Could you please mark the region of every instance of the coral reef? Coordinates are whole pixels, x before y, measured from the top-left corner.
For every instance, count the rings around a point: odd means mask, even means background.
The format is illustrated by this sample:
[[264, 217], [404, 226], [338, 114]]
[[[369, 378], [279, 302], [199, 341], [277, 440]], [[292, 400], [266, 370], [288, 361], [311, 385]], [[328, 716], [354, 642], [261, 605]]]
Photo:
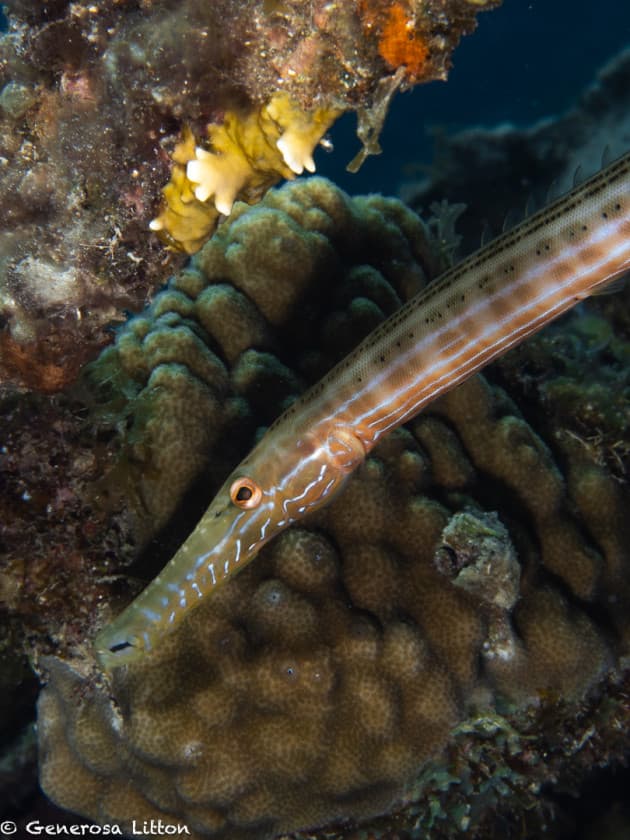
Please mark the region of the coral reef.
[[[36, 686], [23, 655], [58, 654], [69, 663], [50, 661], [55, 677], [43, 697], [42, 736], [87, 798], [103, 784], [105, 750], [85, 743], [94, 735], [113, 736], [102, 716], [111, 695], [89, 672], [89, 639], [96, 626], [130, 599], [139, 586], [124, 565], [179, 505], [179, 515], [130, 572], [147, 580], [187, 533], [219, 479], [249, 448], [258, 425], [269, 423], [288, 401], [437, 269], [422, 234], [397, 237], [396, 229], [417, 230], [417, 220], [394, 204], [372, 199], [372, 221], [354, 246], [357, 227], [329, 225], [315, 207], [275, 217], [273, 257], [254, 274], [236, 268], [247, 226], [227, 227], [208, 268], [212, 287], [201, 269], [180, 272], [154, 310], [133, 321], [85, 387], [70, 400], [0, 393], [0, 609], [0, 684], [2, 695], [0, 813], [4, 817], [45, 816], [63, 823], [63, 814], [36, 798], [30, 725]], [[484, 429], [522, 428], [534, 444], [502, 449], [507, 465], [542, 451], [541, 487], [560, 515], [560, 535], [535, 500], [533, 481], [512, 492], [495, 463], [488, 483], [479, 451], [490, 452], [494, 439], [463, 442], [446, 405], [395, 438], [366, 467], [368, 479], [352, 486], [363, 508], [393, 485], [388, 517], [415, 497], [414, 516], [432, 532], [435, 550], [420, 546], [421, 567], [452, 603], [469, 603], [480, 624], [481, 666], [471, 678], [449, 661], [466, 662], [466, 648], [453, 631], [453, 657], [429, 650], [456, 694], [439, 725], [446, 751], [424, 765], [397, 805], [359, 830], [347, 823], [292, 837], [342, 840], [351, 836], [444, 838], [565, 836], [552, 817], [580, 823], [584, 798], [573, 799], [586, 776], [589, 792], [618, 784], [610, 775], [596, 785], [592, 769], [627, 760], [630, 713], [626, 634], [627, 590], [610, 582], [623, 574], [628, 541], [617, 507], [628, 495], [627, 377], [630, 331], [628, 293], [588, 302], [589, 318], [571, 318], [504, 359], [472, 401], [489, 407]], [[204, 139], [208, 120], [218, 123], [235, 96], [228, 77], [195, 88], [182, 83], [200, 50], [180, 26], [171, 32], [182, 66], [146, 29], [135, 45], [136, 65], [123, 53], [114, 78], [100, 71], [100, 51], [115, 34], [106, 30], [123, 10], [131, 23], [166, 5], [11, 1], [14, 29], [0, 44], [1, 103], [2, 185], [12, 200], [3, 206], [0, 374], [51, 391], [69, 381], [94, 348], [110, 338], [103, 325], [139, 305], [182, 261], [157, 249], [146, 235], [185, 119]], [[264, 683], [265, 701], [291, 720], [278, 684], [299, 700], [293, 716], [302, 722], [309, 713], [309, 635], [322, 619], [324, 597], [336, 584], [332, 606], [358, 624], [358, 650], [369, 648], [370, 633], [393, 625], [406, 570], [401, 553], [360, 542], [346, 554], [332, 540], [355, 516], [351, 495], [333, 523], [321, 519], [286, 543], [271, 546], [248, 585], [257, 598], [246, 627], [251, 669], [243, 666], [245, 625], [220, 637], [219, 664], [233, 651], [225, 690], [238, 695], [237, 677]], [[450, 167], [457, 190], [444, 178], [418, 201], [466, 198], [475, 218], [491, 217], [487, 196], [497, 209], [496, 228], [533, 179], [548, 187], [546, 163], [562, 153], [570, 178], [586, 144], [595, 169], [603, 147], [615, 137], [627, 148], [627, 60], [621, 58], [587, 97], [594, 109], [521, 136], [508, 130], [473, 134], [480, 146], [471, 165], [470, 142], [456, 142], [465, 167]], [[265, 683], [264, 667], [272, 669], [281, 627], [268, 603], [280, 594], [291, 619], [290, 649], [302, 655], [298, 686], [286, 672]], [[160, 770], [124, 745], [122, 753], [138, 791], [158, 782]], [[361, 692], [361, 722], [350, 721], [375, 744], [383, 735], [367, 712], [388, 696]], [[362, 133], [368, 146], [390, 90], [378, 87]], [[358, 686], [348, 651], [334, 646], [333, 663], [350, 688]], [[244, 726], [244, 711], [226, 706], [220, 695], [211, 710], [229, 726]], [[406, 683], [370, 662], [368, 688]], [[504, 573], [499, 593], [480, 578], [486, 558]], [[463, 187], [490, 162], [494, 189]], [[566, 666], [583, 652], [590, 663], [580, 684]], [[223, 418], [207, 432], [199, 421], [214, 400]], [[420, 621], [402, 615], [404, 631], [428, 641]], [[388, 25], [374, 2], [364, 5], [382, 33]], [[478, 242], [479, 229], [464, 219], [466, 249]], [[283, 745], [297, 765], [300, 747], [293, 732]], [[522, 569], [515, 606], [511, 601], [515, 556]], [[530, 632], [545, 607], [558, 618], [542, 615], [547, 638]], [[294, 304], [282, 305], [291, 277], [300, 288]], [[219, 107], [195, 108], [198, 95], [218, 96]], [[185, 687], [189, 695], [211, 699], [209, 684]], [[539, 684], [525, 662], [540, 651]], [[467, 548], [471, 532], [483, 538], [482, 553]], [[246, 607], [226, 604], [224, 615], [234, 621]], [[84, 160], [85, 132], [100, 141]], [[477, 593], [456, 585], [461, 575], [477, 582]], [[283, 14], [292, 4], [265, 2], [267, 10]], [[374, 573], [378, 588], [361, 574], [360, 558]], [[125, 94], [110, 102], [109, 93], [134, 80]], [[289, 267], [281, 294], [274, 298], [274, 284]], [[170, 421], [163, 434], [154, 418], [162, 411]], [[303, 624], [289, 610], [308, 603]], [[456, 689], [468, 680], [475, 690], [465, 699]], [[119, 695], [133, 698], [136, 683], [130, 679]], [[94, 696], [96, 725], [84, 727]], [[315, 565], [296, 562], [315, 549]], [[297, 267], [313, 270], [303, 285]], [[246, 238], [255, 266], [261, 255]], [[403, 732], [389, 717], [387, 733]], [[513, 654], [511, 676], [501, 662]], [[177, 388], [190, 402], [178, 407]], [[183, 500], [179, 493], [200, 472]], [[578, 570], [571, 565], [577, 538]], [[201, 645], [201, 659], [216, 657]], [[149, 708], [140, 689], [138, 708]], [[336, 240], [330, 253], [321, 239]], [[237, 204], [234, 222], [246, 214]]]
[[[258, 838], [341, 821], [363, 821], [402, 802], [401, 827], [428, 826], [431, 796], [454, 797], [443, 752], [459, 757], [458, 773], [475, 804], [449, 813], [450, 830], [478, 829], [504, 790], [528, 791], [548, 779], [528, 741], [535, 729], [539, 747], [589, 707], [615, 730], [628, 717], [622, 688], [606, 707], [599, 692], [628, 653], [628, 487], [586, 448], [562, 444], [562, 428], [552, 427], [544, 442], [517, 405], [521, 381], [511, 394], [477, 376], [380, 444], [331, 505], [269, 544], [254, 564], [187, 618], [153, 655], [103, 681], [89, 654], [41, 662], [48, 682], [38, 703], [42, 786], [55, 802], [97, 820], [123, 823], [155, 817], [186, 824], [199, 836]], [[143, 544], [168, 518], [208, 458], [204, 496], [209, 497], [222, 472], [293, 397], [438, 269], [440, 249], [419, 220], [398, 202], [377, 197], [350, 200], [326, 181], [314, 179], [271, 192], [255, 209], [237, 205], [228, 221], [141, 317], [132, 320], [89, 372], [101, 391], [92, 415], [125, 431], [120, 457], [109, 478], [139, 486], [137, 500], [130, 496], [136, 540]], [[549, 416], [562, 419], [563, 392], [552, 369], [545, 384], [522, 403], [529, 415], [538, 398]], [[578, 367], [589, 337], [576, 328], [563, 353]], [[555, 750], [555, 772], [578, 751], [579, 736]], [[503, 772], [482, 781], [488, 750]], [[612, 410], [598, 418], [612, 433], [618, 414]], [[618, 339], [618, 354], [627, 352], [627, 337]], [[491, 748], [483, 746], [490, 733], [499, 733]]]
[[630, 290], [623, 288], [614, 295], [601, 297], [593, 303], [588, 314], [573, 315], [567, 320], [571, 330], [555, 327], [532, 340], [526, 354], [517, 350], [498, 363], [497, 368], [502, 380], [511, 391], [532, 402], [531, 418], [536, 427], [555, 437], [564, 457], [569, 460], [580, 457], [606, 467], [619, 482], [626, 483], [630, 478], [630, 445], [627, 434], [629, 361], [627, 340], [630, 334], [627, 315], [630, 298]]
[[240, 203], [206, 246], [139, 317], [133, 318], [87, 372], [103, 415], [130, 413], [123, 468], [116, 472], [115, 483], [128, 485], [124, 495], [136, 501], [139, 540], [143, 531], [141, 519], [152, 533], [166, 523], [192, 480], [203, 471], [206, 487], [220, 479], [235, 458], [248, 452], [258, 427], [270, 424], [306, 384], [317, 380], [364, 335], [447, 265], [444, 253], [418, 218], [397, 201], [375, 196], [351, 199], [323, 179], [314, 178], [271, 193], [253, 210]]
[[[340, 4], [225, 0], [173, 2], [121, 3], [116, 0], [42, 3], [12, 0], [6, 4], [10, 30], [0, 35], [0, 180], [3, 194], [12, 198], [0, 208], [0, 379], [51, 392], [73, 381], [82, 365], [108, 341], [107, 324], [124, 318], [125, 310], [138, 310], [183, 260], [165, 252], [148, 230], [150, 221], [168, 243], [189, 252], [198, 248], [236, 196], [254, 202], [275, 181], [312, 166], [312, 151], [334, 118], [342, 111], [358, 111], [361, 135], [372, 150], [389, 98], [396, 88], [447, 75], [451, 53], [462, 34], [474, 28], [477, 11], [497, 5], [497, 0], [431, 0], [427, 3], [385, 0]], [[427, 56], [420, 67], [419, 42]]]
[[[247, 102], [226, 111], [219, 122], [207, 125], [205, 145], [195, 147], [191, 133], [175, 148], [173, 176], [164, 191], [164, 208], [151, 225], [168, 245], [194, 253], [215, 227], [220, 214], [228, 214], [235, 198], [254, 202], [276, 181], [315, 169], [312, 152], [334, 120], [346, 110], [358, 111], [358, 135], [364, 146], [349, 167], [356, 170], [367, 155], [380, 152], [378, 138], [392, 93], [418, 83], [446, 77], [451, 51], [463, 34], [474, 26], [476, 12], [496, 6], [498, 0], [451, 0], [447, 3], [377, 0], [340, 5], [318, 4], [306, 14], [298, 3], [280, 3], [254, 8], [250, 27], [244, 34], [249, 51], [235, 60], [234, 71], [239, 73]], [[258, 66], [263, 57], [266, 69]]]
[[0, 813], [12, 803], [27, 801], [35, 793], [36, 750], [22, 748], [34, 738], [31, 730], [38, 684], [27, 658], [46, 652], [75, 650], [85, 640], [86, 629], [97, 621], [100, 602], [117, 598], [116, 578], [122, 564], [133, 556], [124, 509], [119, 505], [113, 509], [95, 504], [97, 494], [87, 488], [109, 463], [110, 455], [105, 440], [98, 441], [86, 421], [86, 406], [76, 400], [7, 394], [0, 397], [0, 705]]

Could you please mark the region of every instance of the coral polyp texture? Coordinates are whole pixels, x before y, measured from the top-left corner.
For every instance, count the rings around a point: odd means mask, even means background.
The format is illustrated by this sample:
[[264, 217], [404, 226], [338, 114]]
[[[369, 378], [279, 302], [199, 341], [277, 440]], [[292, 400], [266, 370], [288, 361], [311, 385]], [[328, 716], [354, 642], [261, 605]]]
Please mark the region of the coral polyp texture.
[[367, 151], [374, 151], [389, 99], [397, 88], [446, 76], [452, 51], [463, 34], [474, 29], [477, 11], [497, 5], [497, 0], [430, 0], [426, 2], [280, 2], [231, 0], [125, 3], [114, 0], [45, 3], [13, 0], [5, 4], [10, 29], [0, 37], [0, 181], [3, 195], [12, 197], [0, 207], [0, 378], [52, 393], [74, 380], [80, 367], [108, 341], [108, 325], [141, 306], [182, 262], [181, 256], [166, 254], [149, 226], [175, 251], [191, 253], [198, 249], [236, 199], [255, 203], [274, 182], [314, 168], [313, 151], [338, 114], [356, 110]]
[[[544, 441], [519, 410], [520, 380], [512, 398], [494, 382], [478, 375], [379, 444], [331, 505], [268, 544], [254, 563], [195, 610], [148, 656], [104, 679], [89, 652], [64, 660], [50, 656], [41, 662], [47, 684], [39, 700], [41, 785], [54, 802], [87, 817], [127, 828], [153, 818], [188, 826], [192, 836], [253, 840], [311, 828], [310, 836], [344, 836], [340, 826], [362, 824], [393, 809], [397, 816], [379, 823], [418, 835], [443, 817], [447, 837], [477, 827], [487, 809], [514, 790], [509, 807], [535, 808], [538, 788], [586, 743], [574, 720], [589, 707], [611, 739], [627, 717], [621, 687], [597, 706], [605, 680], [613, 686], [629, 644], [628, 478], [554, 427]], [[138, 490], [129, 500], [139, 544], [164, 525], [204, 467], [204, 499], [186, 497], [199, 508], [265, 425], [380, 321], [439, 271], [449, 244], [445, 216], [430, 229], [398, 201], [376, 197], [350, 199], [326, 181], [316, 178], [272, 190], [254, 209], [238, 203], [216, 234], [141, 315], [130, 321], [90, 370], [97, 421], [125, 430], [112, 476]], [[472, 798], [455, 813], [439, 817], [449, 787], [449, 753]], [[549, 381], [544, 412], [552, 416], [564, 393]], [[578, 331], [567, 349], [578, 368], [584, 342]], [[482, 784], [489, 759], [497, 773]], [[547, 736], [567, 726], [575, 736]], [[617, 346], [622, 359], [628, 337]]]

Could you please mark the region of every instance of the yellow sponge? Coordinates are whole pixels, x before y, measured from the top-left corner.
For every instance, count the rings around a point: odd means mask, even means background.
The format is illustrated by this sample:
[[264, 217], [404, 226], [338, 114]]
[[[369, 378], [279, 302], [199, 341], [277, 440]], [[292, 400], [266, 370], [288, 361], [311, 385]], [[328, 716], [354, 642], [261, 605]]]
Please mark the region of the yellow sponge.
[[151, 227], [169, 247], [189, 253], [196, 253], [215, 228], [220, 214], [229, 215], [236, 198], [254, 204], [275, 183], [282, 178], [290, 179], [306, 170], [314, 172], [313, 150], [324, 134], [341, 112], [333, 108], [316, 108], [306, 111], [285, 93], [277, 93], [264, 106], [248, 111], [227, 111], [222, 125], [208, 125], [208, 148], [196, 144], [191, 130], [186, 128], [172, 156], [174, 164], [170, 181], [163, 190], [164, 206], [158, 217], [151, 222]]

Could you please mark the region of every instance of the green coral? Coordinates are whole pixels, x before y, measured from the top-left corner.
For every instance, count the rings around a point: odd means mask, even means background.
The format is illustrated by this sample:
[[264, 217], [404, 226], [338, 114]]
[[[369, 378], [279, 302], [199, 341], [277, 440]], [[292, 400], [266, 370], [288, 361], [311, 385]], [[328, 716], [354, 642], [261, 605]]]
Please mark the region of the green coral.
[[627, 291], [611, 297], [618, 302], [614, 309], [605, 297], [594, 301], [589, 312], [570, 316], [563, 327], [553, 326], [529, 342], [526, 350], [517, 350], [498, 363], [507, 384], [527, 397], [534, 397], [543, 410], [537, 411], [536, 422], [555, 430], [569, 456], [572, 449], [583, 448], [585, 457], [607, 468], [622, 481], [627, 481], [630, 471], [630, 449], [627, 439], [627, 427], [630, 414], [630, 343], [627, 326], [624, 322], [628, 298]]
[[88, 372], [89, 388], [97, 394], [95, 412], [104, 426], [128, 424], [123, 456], [109, 484], [133, 500], [140, 543], [167, 522], [189, 484], [204, 470], [209, 468], [209, 483], [216, 482], [233, 459], [250, 449], [257, 426], [270, 424], [307, 383], [318, 378], [342, 355], [446, 264], [422, 222], [399, 202], [378, 196], [350, 199], [324, 179], [314, 178], [272, 193], [255, 209], [240, 203], [204, 249], [170, 283], [145, 312], [131, 320]]
[[[439, 831], [448, 810], [450, 835], [477, 827], [501, 797], [547, 778], [527, 749], [534, 729], [561, 731], [597, 695], [596, 688], [628, 649], [628, 543], [623, 531], [629, 494], [602, 463], [558, 447], [552, 434], [544, 442], [504, 390], [478, 376], [432, 405], [429, 411], [382, 442], [331, 505], [270, 543], [252, 565], [189, 616], [150, 659], [115, 673], [111, 686], [94, 679], [91, 661], [47, 659], [48, 684], [40, 699], [41, 783], [49, 795], [66, 808], [105, 822], [159, 817], [184, 821], [198, 837], [260, 838], [346, 819], [365, 820], [402, 802], [401, 827]], [[299, 390], [317, 378], [368, 330], [417, 290], [436, 269], [434, 245], [421, 221], [397, 202], [376, 197], [352, 200], [328, 183], [316, 178], [272, 193], [255, 209], [236, 208], [232, 218], [143, 315], [133, 320], [94, 367], [91, 379], [101, 382], [102, 414], [124, 419], [121, 462], [113, 475], [141, 487], [137, 531], [146, 538], [165, 522], [206, 462], [210, 497], [216, 480]], [[578, 750], [557, 750], [557, 767]], [[616, 706], [608, 731], [622, 718]]]

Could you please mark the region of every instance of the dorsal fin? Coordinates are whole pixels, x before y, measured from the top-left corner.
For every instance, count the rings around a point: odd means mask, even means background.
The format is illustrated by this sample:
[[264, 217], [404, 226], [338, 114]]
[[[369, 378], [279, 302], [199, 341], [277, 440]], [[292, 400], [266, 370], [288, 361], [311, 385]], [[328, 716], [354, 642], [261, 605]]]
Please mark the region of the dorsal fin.
[[545, 203], [548, 204], [552, 202], [558, 195], [559, 180], [555, 177], [549, 184], [546, 191], [545, 199]]
[[515, 208], [510, 208], [506, 213], [504, 217], [502, 228], [502, 232], [504, 233], [514, 227], [521, 219], [521, 214], [519, 210]]
[[530, 193], [527, 198], [524, 209], [523, 218], [527, 218], [535, 212], [537, 208], [537, 203], [532, 193]]
[[577, 186], [583, 179], [583, 172], [582, 165], [578, 164], [575, 170], [574, 170], [572, 183], [573, 187]]
[[628, 272], [613, 281], [602, 286], [592, 292], [592, 296], [601, 296], [615, 294], [625, 288], [626, 285], [630, 279], [630, 272]]

